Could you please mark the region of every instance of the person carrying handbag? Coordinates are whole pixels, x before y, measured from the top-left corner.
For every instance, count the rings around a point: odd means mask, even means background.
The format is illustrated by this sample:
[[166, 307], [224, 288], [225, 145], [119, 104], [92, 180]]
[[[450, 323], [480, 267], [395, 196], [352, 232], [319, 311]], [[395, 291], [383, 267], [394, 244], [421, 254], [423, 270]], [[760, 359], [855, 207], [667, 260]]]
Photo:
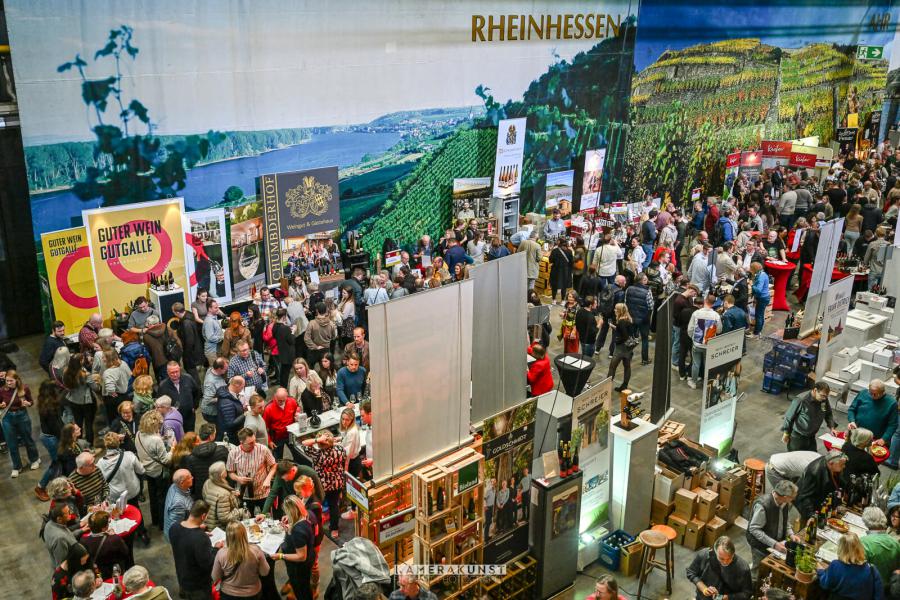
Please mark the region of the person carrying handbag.
[[614, 377], [619, 363], [624, 364], [624, 378], [622, 384], [614, 389], [617, 391], [627, 389], [631, 374], [631, 362], [634, 350], [638, 341], [631, 335], [632, 329], [632, 320], [627, 307], [624, 303], [620, 303], [615, 306], [615, 330], [614, 335], [615, 347], [608, 371], [607, 376]]

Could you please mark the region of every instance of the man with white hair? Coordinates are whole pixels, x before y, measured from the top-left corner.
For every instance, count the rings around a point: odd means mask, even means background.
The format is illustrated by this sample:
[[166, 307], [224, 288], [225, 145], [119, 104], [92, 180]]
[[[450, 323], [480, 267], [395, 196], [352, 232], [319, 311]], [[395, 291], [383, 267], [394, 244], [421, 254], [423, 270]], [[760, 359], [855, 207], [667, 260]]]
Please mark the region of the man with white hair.
[[193, 482], [193, 477], [188, 469], [177, 469], [173, 475], [173, 481], [167, 493], [164, 506], [164, 513], [163, 532], [165, 539], [169, 542], [169, 529], [173, 524], [178, 523], [186, 519], [194, 501], [191, 495], [191, 489]]
[[404, 571], [398, 578], [399, 587], [390, 594], [389, 600], [437, 600], [436, 595], [427, 589], [422, 588], [414, 573], [410, 571]]
[[172, 407], [172, 400], [170, 396], [164, 395], [156, 399], [154, 404], [156, 409], [163, 417], [163, 422], [162, 431], [163, 437], [169, 437], [173, 438], [175, 442], [179, 442], [184, 436], [183, 418], [180, 412]]
[[796, 504], [803, 522], [815, 513], [828, 497], [840, 489], [840, 476], [847, 463], [847, 457], [839, 450], [832, 449], [825, 456], [821, 456], [808, 465], [800, 481]]
[[76, 573], [72, 579], [72, 588], [74, 595], [72, 600], [90, 600], [94, 591], [100, 587], [101, 581], [96, 577], [94, 572], [90, 570], [83, 570]]
[[847, 465], [842, 475], [843, 482], [849, 482], [851, 476], [872, 475], [879, 473], [879, 468], [873, 457], [869, 454], [868, 450], [873, 438], [872, 432], [864, 428], [858, 428], [849, 431], [849, 440], [846, 440], [841, 450], [847, 457]]
[[786, 549], [784, 542], [789, 536], [794, 541], [800, 542], [800, 537], [792, 530], [790, 514], [799, 489], [795, 484], [786, 480], [782, 480], [776, 485], [771, 493], [759, 496], [755, 500], [751, 509], [751, 515], [747, 530], [747, 541], [750, 546], [752, 555], [752, 563], [751, 567], [754, 577], [758, 570], [760, 562], [768, 555], [770, 548], [785, 553]]
[[95, 457], [91, 452], [86, 451], [79, 454], [76, 458], [76, 470], [68, 476], [69, 480], [82, 495], [87, 506], [99, 504], [108, 498], [109, 492], [109, 486], [102, 473], [95, 465]]
[[131, 599], [144, 600], [172, 600], [170, 595], [166, 588], [159, 586], [149, 587], [149, 574], [146, 568], [139, 565], [135, 565], [123, 573], [122, 581], [125, 591]]
[[886, 532], [887, 524], [887, 519], [881, 508], [869, 506], [863, 510], [862, 519], [869, 533], [859, 538], [865, 551], [866, 560], [877, 569], [883, 582], [889, 582], [894, 571], [900, 567], [900, 541]]
[[805, 470], [810, 463], [820, 457], [819, 452], [809, 451], [795, 451], [789, 452], [778, 453], [771, 455], [765, 469], [766, 477], [770, 488], [774, 488], [780, 481], [785, 480], [795, 483], [799, 482]]
[[894, 433], [898, 427], [898, 414], [896, 398], [886, 396], [884, 382], [879, 379], [872, 379], [869, 384], [868, 389], [858, 393], [848, 409], [848, 429], [865, 428], [871, 431], [874, 439], [872, 444], [882, 446], [888, 446]]
[[92, 357], [95, 351], [101, 350], [97, 342], [102, 326], [102, 316], [98, 313], [93, 313], [88, 320], [83, 326], [79, 332], [78, 336], [80, 352], [88, 356]]

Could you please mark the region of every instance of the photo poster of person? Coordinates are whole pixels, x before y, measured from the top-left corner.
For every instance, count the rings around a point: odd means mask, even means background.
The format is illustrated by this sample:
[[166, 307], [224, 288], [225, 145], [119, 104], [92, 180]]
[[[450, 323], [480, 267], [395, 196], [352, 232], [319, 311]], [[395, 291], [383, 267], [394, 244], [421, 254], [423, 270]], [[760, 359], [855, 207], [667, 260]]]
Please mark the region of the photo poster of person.
[[251, 290], [266, 283], [265, 268], [266, 270], [265, 247], [263, 238], [264, 230], [261, 199], [233, 208], [229, 219], [230, 225], [229, 231], [233, 292], [234, 298], [243, 298], [250, 295]]
[[699, 442], [718, 449], [720, 457], [730, 451], [733, 442], [734, 426], [740, 378], [740, 365], [743, 352], [745, 331], [741, 329], [710, 338], [707, 344], [702, 404], [701, 409]]
[[612, 202], [610, 206], [609, 214], [614, 222], [625, 224], [628, 220], [628, 204], [623, 202]]
[[231, 274], [229, 267], [229, 249], [226, 249], [227, 232], [225, 224], [225, 210], [220, 208], [208, 210], [191, 212], [184, 215], [184, 226], [188, 276], [190, 285], [189, 296], [192, 302], [196, 297], [198, 288], [206, 289], [211, 297], [222, 303], [232, 301]]
[[593, 210], [598, 206], [602, 185], [603, 168], [605, 163], [606, 149], [588, 150], [585, 155], [585, 164], [582, 185], [582, 191], [580, 199], [579, 211]]
[[301, 273], [307, 281], [314, 279], [320, 284], [344, 279], [342, 259], [338, 241], [339, 230], [331, 230], [293, 238], [281, 238], [281, 249], [283, 264], [283, 275], [289, 280], [297, 273]]
[[545, 188], [545, 208], [548, 215], [551, 214], [553, 209], [559, 209], [561, 217], [565, 218], [571, 215], [573, 210], [572, 201], [572, 196], [574, 180], [574, 170], [567, 170], [556, 172], [548, 173], [546, 177]]
[[761, 141], [762, 157], [761, 163], [762, 169], [769, 173], [778, 167], [786, 167], [788, 166], [792, 149], [792, 142], [786, 142], [767, 140]]
[[731, 153], [726, 156], [726, 167], [723, 193], [723, 197], [726, 198], [731, 195], [731, 191], [739, 173], [741, 155], [740, 151], [739, 152]]
[[606, 379], [586, 390], [573, 399], [572, 416], [573, 431], [570, 439], [577, 447], [580, 469], [583, 473], [583, 486], [580, 513], [580, 533], [592, 529], [608, 520], [610, 468], [609, 431], [613, 389], [613, 378]]
[[531, 470], [534, 452], [535, 418], [537, 399], [531, 399], [485, 420], [483, 427], [482, 449], [485, 459], [482, 479], [485, 483], [484, 563], [489, 564], [504, 563], [526, 552], [529, 546], [528, 533], [530, 504]]
[[758, 151], [746, 151], [741, 153], [739, 169], [739, 177], [746, 177], [747, 182], [751, 184], [758, 180], [760, 175], [762, 160], [762, 154]]
[[551, 539], [555, 539], [562, 535], [567, 533], [577, 526], [579, 518], [578, 501], [578, 491], [577, 486], [568, 488], [553, 496], [551, 503], [552, 507], [552, 516]]

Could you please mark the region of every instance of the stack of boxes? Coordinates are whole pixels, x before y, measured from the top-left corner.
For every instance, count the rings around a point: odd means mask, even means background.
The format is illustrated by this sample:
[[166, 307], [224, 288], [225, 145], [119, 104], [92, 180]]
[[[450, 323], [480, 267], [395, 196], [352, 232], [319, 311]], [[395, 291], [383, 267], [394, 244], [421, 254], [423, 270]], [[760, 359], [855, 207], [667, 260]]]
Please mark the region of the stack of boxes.
[[886, 335], [859, 347], [845, 347], [832, 356], [830, 369], [822, 379], [831, 387], [831, 403], [838, 410], [846, 412], [858, 393], [867, 388], [872, 379], [884, 380], [888, 395], [896, 395], [897, 387], [893, 381], [892, 372], [894, 365], [900, 362], [900, 341], [896, 336]]
[[762, 390], [769, 393], [778, 394], [788, 389], [807, 387], [807, 375], [815, 369], [816, 355], [801, 346], [782, 341], [775, 341], [772, 348], [764, 357], [763, 382]]

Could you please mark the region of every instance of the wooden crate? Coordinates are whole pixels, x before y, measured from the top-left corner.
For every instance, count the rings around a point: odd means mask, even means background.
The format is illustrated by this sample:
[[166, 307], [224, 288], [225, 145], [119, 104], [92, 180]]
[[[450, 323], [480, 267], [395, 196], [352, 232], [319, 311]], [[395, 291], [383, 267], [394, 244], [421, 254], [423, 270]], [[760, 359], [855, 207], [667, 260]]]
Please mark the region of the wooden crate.
[[452, 506], [446, 510], [435, 514], [436, 515], [426, 520], [416, 519], [416, 534], [427, 543], [432, 544], [454, 536], [462, 530], [462, 520], [460, 507], [456, 506]]
[[795, 570], [789, 568], [782, 562], [771, 556], [767, 556], [760, 562], [758, 584], [768, 580], [772, 587], [784, 589], [791, 589], [796, 599], [813, 600], [823, 600], [827, 597], [822, 591], [816, 578], [811, 583], [798, 582], [795, 578]]
[[685, 424], [670, 420], [666, 420], [658, 430], [658, 445], [661, 446], [672, 440], [678, 439], [682, 436], [685, 429]]
[[451, 499], [451, 479], [449, 473], [441, 466], [432, 464], [413, 472], [413, 492], [416, 508], [416, 518], [425, 521], [439, 517], [449, 513], [452, 506]]

